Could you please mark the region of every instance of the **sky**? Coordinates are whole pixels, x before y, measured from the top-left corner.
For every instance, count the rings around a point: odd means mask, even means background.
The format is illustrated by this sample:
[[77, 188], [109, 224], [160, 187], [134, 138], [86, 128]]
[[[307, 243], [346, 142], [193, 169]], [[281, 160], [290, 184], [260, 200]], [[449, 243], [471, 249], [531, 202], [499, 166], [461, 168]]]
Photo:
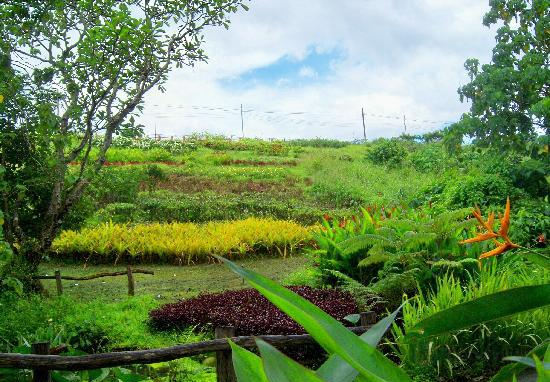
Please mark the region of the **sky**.
[[[208, 63], [172, 70], [164, 93], [154, 89], [146, 95], [143, 115], [137, 120], [145, 126], [145, 133], [179, 137], [196, 132], [263, 138], [308, 138], [317, 137], [350, 140], [363, 138], [362, 109], [365, 115], [366, 134], [368, 139], [397, 136], [405, 132], [414, 134], [432, 131], [458, 119], [470, 106], [459, 101], [457, 89], [468, 82], [463, 61], [476, 56], [483, 63], [490, 61], [495, 31], [482, 25], [483, 14], [488, 10], [488, 0], [253, 0], [248, 3], [250, 10], [231, 15], [231, 28], [211, 28], [206, 31], [204, 47], [209, 57]], [[244, 118], [241, 122], [241, 104]]]

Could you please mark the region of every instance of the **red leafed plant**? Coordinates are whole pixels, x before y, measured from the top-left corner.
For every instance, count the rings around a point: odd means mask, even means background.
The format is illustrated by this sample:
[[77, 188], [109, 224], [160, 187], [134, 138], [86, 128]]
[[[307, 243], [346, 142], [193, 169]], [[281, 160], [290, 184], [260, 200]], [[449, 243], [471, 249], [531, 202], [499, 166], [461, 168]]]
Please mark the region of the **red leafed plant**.
[[[189, 299], [165, 305], [150, 312], [150, 324], [156, 329], [162, 330], [195, 326], [199, 328], [229, 326], [234, 327], [237, 335], [292, 334], [304, 333], [303, 329], [294, 321], [281, 311], [254, 289], [243, 289], [213, 294], [205, 294]], [[289, 287], [289, 289], [310, 301], [341, 322], [346, 323], [344, 317], [358, 312], [358, 308], [353, 298], [349, 293], [334, 289], [317, 289], [305, 286]]]

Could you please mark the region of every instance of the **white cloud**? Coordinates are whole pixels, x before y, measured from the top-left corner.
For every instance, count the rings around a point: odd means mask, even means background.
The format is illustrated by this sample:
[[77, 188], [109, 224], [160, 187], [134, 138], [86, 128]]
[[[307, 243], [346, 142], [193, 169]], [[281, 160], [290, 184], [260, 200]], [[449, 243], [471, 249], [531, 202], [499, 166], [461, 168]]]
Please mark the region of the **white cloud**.
[[[233, 15], [231, 29], [212, 29], [207, 32], [205, 48], [210, 57], [209, 63], [176, 70], [170, 76], [166, 93], [153, 92], [147, 95], [145, 112], [141, 119], [150, 134], [155, 129], [165, 135], [180, 135], [201, 131], [240, 136], [240, 103], [251, 112], [245, 113], [245, 134], [249, 136], [282, 137], [318, 136], [351, 139], [362, 135], [361, 107], [365, 108], [369, 137], [397, 135], [403, 131], [403, 114], [407, 116], [408, 131], [428, 131], [442, 124], [419, 122], [456, 120], [468, 106], [459, 102], [456, 89], [468, 80], [462, 63], [469, 57], [477, 57], [487, 62], [494, 42], [493, 32], [480, 23], [488, 5], [482, 0], [421, 0], [409, 1], [342, 0], [337, 2], [328, 0], [257, 0], [250, 3], [250, 11]], [[235, 78], [252, 69], [268, 66], [284, 56], [302, 60], [312, 46], [320, 53], [336, 50], [343, 51], [343, 59], [332, 63], [332, 73], [329, 77], [294, 86], [290, 84], [269, 87], [260, 84], [231, 90], [220, 85], [220, 79]], [[314, 70], [305, 66], [300, 71], [301, 77], [315, 76]], [[190, 108], [192, 106], [223, 108], [230, 111]], [[287, 114], [302, 110], [305, 114]]]
[[313, 68], [306, 66], [300, 68], [299, 73], [298, 73], [300, 77], [309, 78], [315, 78], [317, 75], [316, 71]]

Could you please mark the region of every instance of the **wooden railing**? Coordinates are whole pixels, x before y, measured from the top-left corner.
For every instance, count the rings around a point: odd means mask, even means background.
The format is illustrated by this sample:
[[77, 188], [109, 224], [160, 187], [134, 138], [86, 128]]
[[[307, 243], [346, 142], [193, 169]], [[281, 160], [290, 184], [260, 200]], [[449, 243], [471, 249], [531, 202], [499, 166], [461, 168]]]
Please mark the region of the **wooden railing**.
[[112, 272], [104, 272], [86, 276], [62, 276], [60, 270], [56, 270], [53, 276], [51, 275], [33, 276], [33, 279], [56, 279], [57, 294], [61, 295], [63, 292], [62, 280], [84, 281], [91, 280], [104, 277], [119, 276], [126, 275], [128, 279], [128, 296], [134, 296], [135, 292], [135, 281], [132, 274], [145, 274], [154, 275], [154, 271], [139, 269], [132, 269], [128, 264], [126, 271]]
[[[211, 352], [216, 352], [216, 370], [218, 382], [232, 382], [236, 380], [231, 358], [231, 349], [228, 342], [228, 338], [238, 345], [247, 348], [256, 348], [255, 339], [259, 338], [279, 348], [283, 348], [316, 343], [309, 334], [290, 335], [234, 336], [234, 328], [230, 327], [215, 328], [216, 339], [202, 342], [155, 349], [116, 352], [76, 356], [67, 356], [51, 355], [50, 345], [46, 342], [32, 344], [32, 354], [0, 353], [0, 368], [27, 369], [33, 369], [33, 382], [50, 382], [50, 372], [54, 370], [70, 370], [75, 371], [96, 369], [130, 365], [135, 364], [148, 364], [169, 361]], [[361, 326], [348, 329], [359, 335], [369, 329], [376, 319], [376, 314], [372, 312], [360, 313], [361, 321]]]

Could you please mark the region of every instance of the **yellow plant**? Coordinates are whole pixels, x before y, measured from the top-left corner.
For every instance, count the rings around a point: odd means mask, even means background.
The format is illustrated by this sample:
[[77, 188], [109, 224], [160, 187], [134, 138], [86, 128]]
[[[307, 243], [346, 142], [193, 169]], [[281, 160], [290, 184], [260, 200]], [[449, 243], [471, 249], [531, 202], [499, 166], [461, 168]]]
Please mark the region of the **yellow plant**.
[[268, 254], [272, 255], [293, 253], [310, 240], [310, 230], [293, 222], [270, 219], [249, 218], [244, 220], [205, 223], [201, 225], [191, 223], [149, 224], [139, 224], [135, 225], [106, 223], [97, 227], [84, 229], [79, 232], [69, 230], [64, 232], [53, 242], [53, 249], [60, 256], [74, 255], [100, 257], [100, 261], [117, 260], [121, 257], [131, 257], [143, 262], [157, 261], [185, 263], [208, 261], [211, 254], [234, 258], [254, 254]]

